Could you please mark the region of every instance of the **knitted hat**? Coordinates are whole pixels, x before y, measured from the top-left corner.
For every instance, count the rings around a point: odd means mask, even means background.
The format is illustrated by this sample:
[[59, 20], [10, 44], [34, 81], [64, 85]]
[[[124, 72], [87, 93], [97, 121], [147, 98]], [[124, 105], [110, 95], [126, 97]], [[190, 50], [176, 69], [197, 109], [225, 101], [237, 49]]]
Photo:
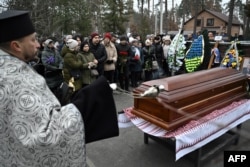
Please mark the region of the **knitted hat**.
[[78, 42], [77, 41], [73, 39], [69, 39], [66, 43], [66, 45], [69, 49], [73, 51], [74, 50], [76, 50], [74, 49], [78, 46]]
[[97, 32], [93, 32], [91, 35], [91, 39], [92, 39], [96, 36], [100, 36], [99, 35]]
[[160, 38], [161, 37], [158, 36], [154, 37], [154, 40], [160, 40]]
[[127, 41], [127, 37], [123, 35], [123, 36], [120, 37], [120, 41]]
[[71, 35], [67, 35], [65, 39], [66, 39], [66, 41], [73, 38], [73, 36]]
[[54, 41], [52, 39], [48, 39], [43, 43], [47, 46], [52, 42]]
[[137, 42], [138, 40], [132, 37], [129, 38], [129, 43]]
[[163, 37], [164, 42], [165, 41], [167, 40], [171, 41], [171, 39], [169, 35], [167, 35]]
[[82, 42], [80, 46], [80, 50], [82, 51], [84, 46], [87, 45], [89, 45], [89, 42], [86, 40]]
[[31, 34], [35, 32], [35, 30], [29, 15], [29, 12], [27, 11], [13, 10], [9, 10], [2, 12], [0, 15], [0, 43], [6, 42], [24, 37]]
[[111, 40], [112, 37], [110, 33], [105, 33], [104, 38], [107, 38]]

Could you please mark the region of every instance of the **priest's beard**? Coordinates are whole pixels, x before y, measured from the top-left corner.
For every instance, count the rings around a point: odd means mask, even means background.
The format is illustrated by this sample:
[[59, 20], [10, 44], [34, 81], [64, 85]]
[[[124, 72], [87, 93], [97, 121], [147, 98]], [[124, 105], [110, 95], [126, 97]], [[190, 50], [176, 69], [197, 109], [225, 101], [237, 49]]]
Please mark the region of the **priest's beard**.
[[31, 61], [32, 60], [36, 59], [37, 56], [38, 58], [38, 52], [39, 54], [38, 50], [32, 53], [24, 52], [24, 61], [27, 62]]

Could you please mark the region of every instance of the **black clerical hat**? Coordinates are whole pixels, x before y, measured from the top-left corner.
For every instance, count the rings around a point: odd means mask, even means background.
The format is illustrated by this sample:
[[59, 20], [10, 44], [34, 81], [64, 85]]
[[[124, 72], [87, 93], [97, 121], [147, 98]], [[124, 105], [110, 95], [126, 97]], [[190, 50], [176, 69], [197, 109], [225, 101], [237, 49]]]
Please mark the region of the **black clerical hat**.
[[8, 10], [1, 13], [0, 14], [0, 43], [6, 42], [24, 37], [31, 34], [35, 32], [35, 30], [29, 15], [29, 12], [27, 11], [13, 10]]

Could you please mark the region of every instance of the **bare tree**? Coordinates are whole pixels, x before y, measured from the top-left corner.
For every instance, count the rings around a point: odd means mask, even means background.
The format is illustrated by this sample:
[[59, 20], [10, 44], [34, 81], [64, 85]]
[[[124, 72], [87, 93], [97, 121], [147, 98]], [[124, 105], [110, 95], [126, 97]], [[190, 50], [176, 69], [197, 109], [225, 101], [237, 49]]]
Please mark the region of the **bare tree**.
[[234, 8], [235, 0], [230, 0], [229, 5], [229, 17], [227, 30], [227, 34], [230, 40], [231, 36], [232, 23], [233, 17], [233, 12]]
[[[165, 15], [164, 13], [165, 19], [164, 18], [165, 22], [165, 25], [167, 26], [164, 27], [166, 32], [168, 31], [168, 26], [167, 28], [168, 20], [169, 20], [168, 17], [168, 1], [166, 0], [165, 3]], [[172, 3], [173, 5], [173, 0]]]
[[246, 24], [245, 24], [244, 28], [245, 26], [244, 31], [244, 35], [247, 39], [250, 38], [250, 34], [249, 36], [250, 32], [250, 26], [249, 28], [250, 20], [250, 4], [248, 0], [246, 0], [246, 5], [244, 7], [244, 11], [246, 18], [244, 19]]

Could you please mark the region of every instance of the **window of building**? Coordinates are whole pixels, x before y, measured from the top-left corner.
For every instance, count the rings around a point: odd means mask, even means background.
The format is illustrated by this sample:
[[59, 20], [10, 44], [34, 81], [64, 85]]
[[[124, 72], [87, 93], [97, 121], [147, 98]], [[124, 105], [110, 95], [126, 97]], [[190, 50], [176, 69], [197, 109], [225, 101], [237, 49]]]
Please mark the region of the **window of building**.
[[207, 26], [214, 26], [214, 19], [212, 18], [208, 19], [207, 20]]
[[201, 19], [197, 19], [196, 26], [199, 27], [201, 26]]

